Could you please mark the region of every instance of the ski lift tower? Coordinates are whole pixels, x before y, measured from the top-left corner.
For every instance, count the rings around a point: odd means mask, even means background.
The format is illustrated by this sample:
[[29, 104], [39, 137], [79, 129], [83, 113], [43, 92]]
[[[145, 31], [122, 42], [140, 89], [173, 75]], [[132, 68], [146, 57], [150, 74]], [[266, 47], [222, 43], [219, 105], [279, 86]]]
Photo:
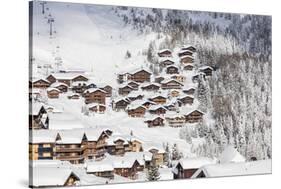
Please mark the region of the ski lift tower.
[[42, 14], [45, 14], [45, 4], [46, 6], [47, 2], [40, 2], [40, 4], [42, 7]]
[[48, 24], [50, 24], [50, 36], [52, 36], [53, 32], [53, 26], [54, 18], [50, 17], [49, 19], [48, 17]]

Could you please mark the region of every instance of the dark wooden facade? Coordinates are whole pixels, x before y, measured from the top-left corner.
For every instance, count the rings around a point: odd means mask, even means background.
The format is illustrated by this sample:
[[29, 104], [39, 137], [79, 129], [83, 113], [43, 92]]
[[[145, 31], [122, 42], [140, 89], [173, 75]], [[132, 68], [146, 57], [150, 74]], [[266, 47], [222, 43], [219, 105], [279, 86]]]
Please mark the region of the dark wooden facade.
[[195, 123], [200, 122], [203, 118], [204, 113], [200, 111], [196, 110], [192, 111], [193, 112], [186, 114], [188, 115], [185, 115], [186, 122], [191, 123]]
[[127, 85], [131, 86], [134, 90], [138, 90], [139, 84], [139, 83], [132, 81], [131, 81], [127, 83], [129, 84]]
[[106, 93], [106, 97], [111, 97], [112, 95], [112, 87], [109, 85], [107, 85], [101, 88], [101, 89], [105, 91]]
[[105, 104], [106, 94], [106, 92], [105, 91], [100, 89], [95, 89], [97, 90], [91, 91], [93, 92], [87, 91], [84, 92], [85, 102], [86, 104], [93, 103]]
[[159, 96], [153, 97], [150, 99], [151, 101], [156, 103], [157, 104], [165, 104], [167, 100], [167, 98], [160, 95]]
[[132, 80], [139, 83], [148, 82], [150, 82], [150, 79], [151, 73], [145, 70], [141, 70], [139, 71], [129, 75], [128, 78], [130, 80]]
[[158, 51], [158, 56], [161, 57], [172, 57], [172, 53], [171, 50], [167, 49], [163, 50], [159, 52]]
[[47, 94], [48, 98], [55, 99], [55, 98], [59, 98], [60, 90], [59, 90], [55, 88], [49, 90], [47, 90]]
[[206, 74], [206, 76], [212, 76], [213, 69], [211, 67], [208, 67], [200, 69], [200, 72], [202, 72]]
[[164, 60], [159, 62], [160, 67], [165, 67], [171, 65], [173, 65], [175, 62], [171, 60], [167, 59]]
[[194, 100], [194, 98], [189, 96], [183, 96], [185, 97], [181, 97], [178, 99], [182, 105], [186, 105], [187, 104], [192, 105]]
[[184, 65], [183, 69], [188, 71], [192, 71], [194, 67], [193, 65], [189, 64], [185, 65]]
[[164, 89], [181, 89], [183, 85], [183, 84], [175, 80], [172, 80], [168, 81], [164, 83], [162, 81], [161, 88]]
[[160, 117], [154, 117], [156, 118], [148, 119], [144, 122], [147, 123], [148, 127], [165, 126], [164, 125], [164, 119]]
[[160, 88], [161, 87], [155, 84], [151, 83], [151, 84], [141, 87], [142, 90], [147, 91], [158, 91]]
[[163, 107], [159, 107], [156, 109], [151, 109], [150, 108], [149, 113], [154, 114], [161, 115], [165, 114], [167, 110], [165, 110], [167, 109]]
[[38, 79], [40, 80], [37, 80], [33, 82], [32, 83], [32, 87], [34, 88], [38, 88], [45, 89], [49, 87], [50, 85], [51, 84], [47, 81], [42, 79]]
[[82, 150], [81, 144], [56, 144], [55, 149], [56, 154], [55, 159], [64, 161], [68, 161], [71, 163], [75, 164], [79, 164], [84, 162], [83, 149]]
[[143, 117], [146, 111], [146, 108], [144, 106], [140, 106], [134, 109], [128, 109], [127, 111], [129, 116], [132, 117]]
[[195, 88], [191, 87], [193, 88], [185, 89], [184, 88], [183, 93], [190, 95], [194, 95], [195, 93]]
[[120, 87], [118, 90], [119, 95], [125, 96], [129, 94], [130, 92], [134, 90], [133, 87], [132, 87], [128, 85], [127, 85], [123, 87]]
[[138, 167], [140, 167], [140, 165], [138, 161], [136, 159], [135, 161], [132, 166], [133, 167], [122, 167], [118, 168], [120, 167], [115, 167], [114, 170], [115, 174], [117, 174], [124, 177], [129, 178], [133, 180], [137, 178]]
[[193, 52], [189, 50], [181, 50], [178, 54], [179, 57], [188, 56], [192, 56], [193, 54]]
[[118, 111], [121, 110], [125, 110], [130, 103], [129, 101], [125, 99], [121, 99], [121, 100], [116, 101], [114, 105], [114, 109]]
[[168, 66], [166, 69], [166, 73], [169, 74], [178, 74], [179, 72], [179, 68], [175, 66], [171, 65], [172, 66]]
[[100, 113], [104, 113], [106, 109], [106, 106], [102, 104], [96, 104], [94, 105], [89, 107], [89, 110], [93, 112]]
[[178, 169], [177, 173], [178, 174], [174, 173], [173, 174], [174, 179], [184, 179], [191, 178], [191, 176], [199, 169], [183, 169], [183, 168], [179, 162], [176, 167], [177, 171]]

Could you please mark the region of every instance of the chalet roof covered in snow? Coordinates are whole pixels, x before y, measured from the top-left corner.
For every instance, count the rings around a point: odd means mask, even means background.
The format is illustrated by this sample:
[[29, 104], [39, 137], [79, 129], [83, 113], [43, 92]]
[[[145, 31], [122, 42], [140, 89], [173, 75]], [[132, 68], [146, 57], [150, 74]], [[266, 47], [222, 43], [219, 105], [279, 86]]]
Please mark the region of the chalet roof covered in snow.
[[161, 82], [162, 84], [166, 84], [170, 82], [175, 82], [183, 86], [184, 85], [180, 82], [174, 79], [168, 78], [166, 79], [165, 79], [162, 81]]
[[56, 88], [52, 87], [48, 87], [50, 88], [47, 88], [47, 92], [54, 91], [60, 92], [60, 90]]
[[179, 54], [187, 52], [189, 52], [193, 54], [193, 51], [186, 49], [182, 49], [177, 53]]
[[158, 60], [160, 63], [166, 61], [175, 62], [175, 59], [170, 57], [158, 57]]
[[106, 158], [101, 161], [110, 162], [111, 162], [114, 169], [117, 168], [117, 169], [120, 168], [131, 168], [133, 165], [137, 160], [137, 158], [136, 157], [126, 156], [114, 156], [107, 154], [106, 153]]
[[154, 111], [155, 111], [161, 108], [165, 110], [168, 110], [162, 105], [158, 105], [160, 104], [156, 105], [153, 105], [149, 107], [149, 110]]
[[103, 172], [108, 171], [113, 171], [114, 169], [112, 163], [109, 161], [88, 161], [86, 164], [86, 169], [87, 173]]
[[[180, 57], [181, 60], [187, 58], [194, 59], [194, 57], [190, 55], [185, 55]], [[184, 51], [188, 51], [190, 50], [186, 50]]]
[[30, 142], [35, 144], [42, 143], [55, 143], [56, 139], [57, 135], [58, 137], [58, 132], [54, 130], [48, 130], [45, 129], [41, 130], [34, 130], [30, 131], [31, 133]]
[[216, 160], [205, 157], [199, 157], [197, 158], [185, 158], [180, 160], [176, 166], [179, 164], [181, 165], [183, 169], [197, 169], [205, 165], [215, 164], [216, 162]]
[[80, 144], [83, 138], [84, 134], [83, 130], [77, 129], [74, 129], [70, 130], [61, 130], [60, 129], [59, 134], [61, 138], [61, 140], [59, 140], [58, 139], [57, 144]]
[[84, 93], [91, 93], [99, 91], [103, 93], [107, 93], [107, 92], [99, 88], [91, 88], [86, 90], [85, 89]]
[[88, 108], [90, 108], [100, 106], [105, 107], [105, 105], [103, 104], [101, 104], [93, 102], [94, 103], [90, 103], [85, 106]]
[[51, 75], [58, 80], [71, 80], [79, 76], [81, 76], [86, 78], [88, 78], [83, 75], [84, 74], [75, 73], [52, 73]]
[[170, 111], [166, 113], [165, 116], [166, 119], [170, 119], [181, 118], [185, 118], [183, 114], [171, 111]]
[[50, 167], [34, 167], [33, 169], [32, 186], [38, 187], [51, 186], [64, 186], [68, 178], [72, 175], [74, 175], [79, 179], [73, 172], [70, 168], [66, 168], [58, 167], [60, 168]]
[[165, 153], [165, 151], [163, 145], [160, 143], [150, 141], [146, 141], [146, 142], [142, 144], [142, 146], [145, 152], [149, 152], [151, 150], [157, 150], [159, 154], [160, 153]]
[[34, 103], [33, 101], [32, 106], [30, 106], [31, 110], [31, 112], [30, 110], [31, 115], [38, 115], [42, 107], [43, 108], [44, 108], [43, 104], [35, 102]]
[[209, 69], [213, 70], [213, 67], [209, 66], [203, 66], [198, 69], [201, 70]]
[[45, 79], [41, 78], [32, 78], [32, 83], [33, 83], [37, 82], [41, 80], [47, 83], [49, 83], [49, 81]]
[[138, 159], [136, 160], [138, 161], [140, 165], [145, 165], [145, 161], [151, 161], [152, 159], [152, 155], [154, 155], [150, 152], [126, 152], [124, 156], [126, 158]]
[[228, 163], [233, 162], [237, 163], [238, 162], [244, 162], [246, 161], [245, 157], [242, 156], [232, 145], [228, 145], [224, 150], [222, 153], [219, 158], [219, 162], [223, 164], [224, 163]]
[[199, 174], [203, 172], [206, 177], [215, 177], [236, 176], [245, 175], [266, 174], [271, 174], [272, 170], [272, 164], [271, 160], [260, 160], [258, 161], [247, 162], [231, 163], [216, 164], [210, 165], [206, 165], [197, 170], [192, 177], [192, 178], [196, 178]]
[[156, 119], [157, 118], [165, 119], [164, 118], [164, 117], [160, 115], [148, 114], [145, 116], [145, 121], [151, 121]]
[[68, 87], [68, 85], [64, 83], [60, 82], [56, 82], [54, 83], [50, 86], [55, 88], [56, 87], [63, 86]]
[[173, 52], [169, 49], [162, 49], [158, 51], [158, 53], [162, 53], [167, 51], [172, 53]]

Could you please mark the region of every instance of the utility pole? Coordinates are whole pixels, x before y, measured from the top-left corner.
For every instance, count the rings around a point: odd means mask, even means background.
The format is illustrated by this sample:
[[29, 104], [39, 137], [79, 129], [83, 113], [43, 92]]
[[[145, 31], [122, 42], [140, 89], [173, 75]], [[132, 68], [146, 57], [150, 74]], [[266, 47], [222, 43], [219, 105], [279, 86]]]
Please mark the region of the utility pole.
[[53, 26], [52, 25], [54, 21], [54, 18], [48, 18], [48, 22], [50, 25], [50, 35], [51, 37], [53, 33], [52, 29], [53, 31]]
[[40, 5], [42, 5], [42, 14], [45, 14], [45, 4], [48, 4], [45, 2], [40, 2]]

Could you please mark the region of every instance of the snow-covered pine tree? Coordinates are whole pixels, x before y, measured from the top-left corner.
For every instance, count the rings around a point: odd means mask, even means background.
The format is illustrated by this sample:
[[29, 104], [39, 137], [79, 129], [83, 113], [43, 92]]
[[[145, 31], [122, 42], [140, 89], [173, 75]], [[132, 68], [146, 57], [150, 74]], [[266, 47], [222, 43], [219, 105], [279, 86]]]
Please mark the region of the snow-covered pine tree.
[[183, 157], [181, 152], [180, 154], [178, 147], [176, 143], [175, 143], [172, 148], [172, 158], [170, 159], [174, 160], [178, 160], [182, 158]]
[[160, 175], [158, 166], [154, 163], [153, 163], [148, 167], [147, 176], [147, 180], [150, 181], [156, 181], [160, 179]]

